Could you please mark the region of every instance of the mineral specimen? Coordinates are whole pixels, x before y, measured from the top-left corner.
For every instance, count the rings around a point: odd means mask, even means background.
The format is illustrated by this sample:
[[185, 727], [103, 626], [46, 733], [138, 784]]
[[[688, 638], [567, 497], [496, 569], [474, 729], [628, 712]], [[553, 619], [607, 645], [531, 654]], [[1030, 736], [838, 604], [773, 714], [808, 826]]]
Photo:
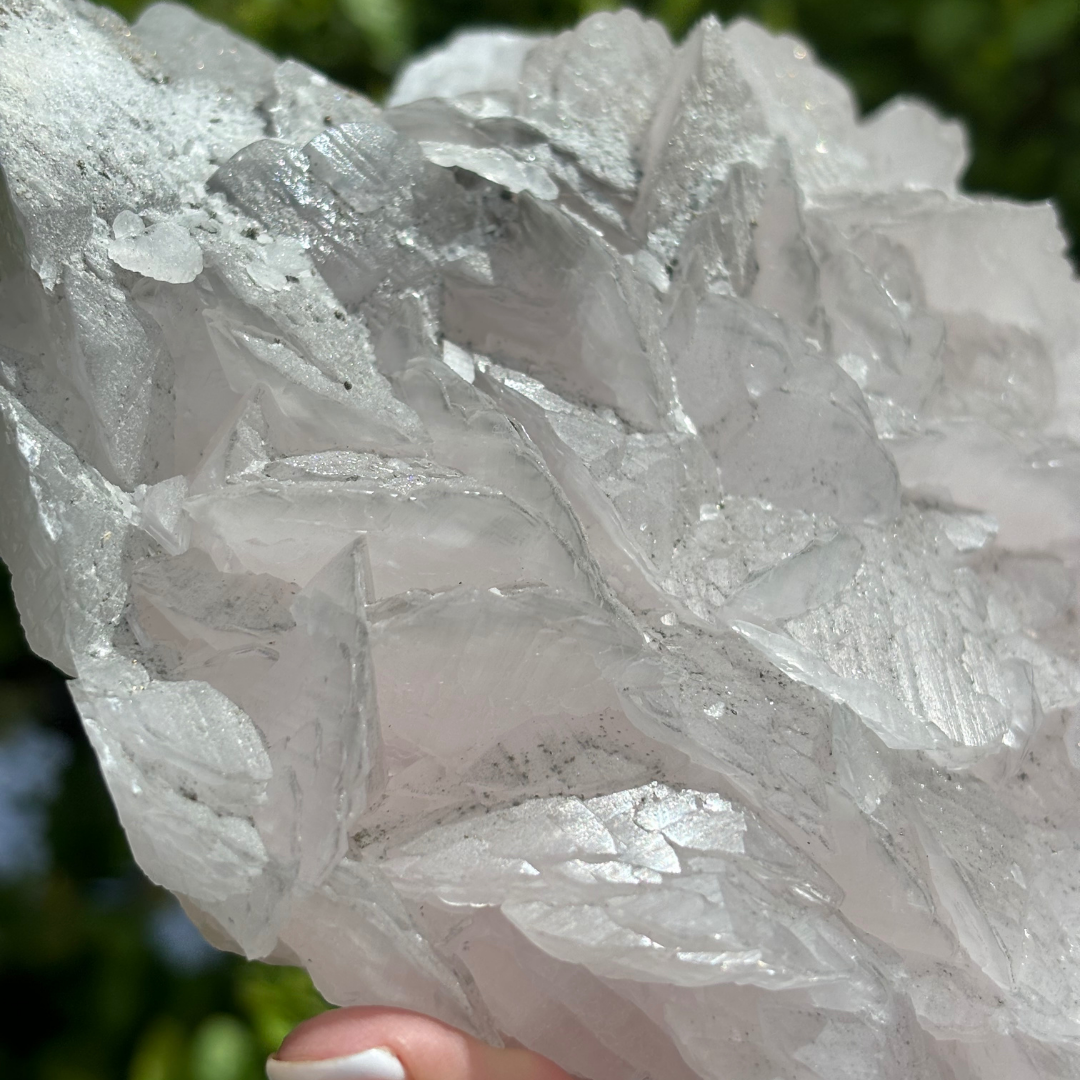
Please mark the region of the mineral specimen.
[[329, 999], [419, 1008], [492, 1040], [519, 1039], [588, 1080], [1026, 1080], [1080, 1077], [1080, 645], [1074, 596], [1080, 557], [1080, 298], [1052, 209], [960, 194], [964, 132], [905, 100], [859, 120], [847, 90], [794, 39], [707, 18], [679, 45], [631, 11], [597, 14], [557, 37], [472, 32], [406, 69], [383, 109], [293, 61], [282, 62], [176, 5], [155, 4], [132, 26], [83, 2], [11, 0], [0, 6], [0, 477], [0, 541], [32, 646], [66, 671], [137, 859], [223, 948], [306, 966]]

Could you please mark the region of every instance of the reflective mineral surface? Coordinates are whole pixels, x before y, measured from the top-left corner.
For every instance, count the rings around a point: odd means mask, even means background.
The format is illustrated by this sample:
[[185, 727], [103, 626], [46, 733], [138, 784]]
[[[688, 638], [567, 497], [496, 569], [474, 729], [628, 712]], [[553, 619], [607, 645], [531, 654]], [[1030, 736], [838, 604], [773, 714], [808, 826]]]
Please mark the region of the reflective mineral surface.
[[154, 5], [132, 26], [82, 2], [11, 0], [0, 6], [0, 542], [32, 646], [66, 671], [138, 860], [222, 947], [306, 966], [330, 1000], [396, 1004], [428, 1012], [494, 1041], [518, 1039], [588, 1080], [1031, 1080], [1080, 1077], [1080, 641], [1074, 605], [1080, 543], [1080, 295], [1051, 209], [959, 194], [965, 134], [918, 103], [901, 100], [860, 121], [849, 93], [797, 40], [707, 18], [680, 45], [632, 12], [598, 14], [558, 37], [468, 33], [404, 71], [383, 109], [170, 4]]

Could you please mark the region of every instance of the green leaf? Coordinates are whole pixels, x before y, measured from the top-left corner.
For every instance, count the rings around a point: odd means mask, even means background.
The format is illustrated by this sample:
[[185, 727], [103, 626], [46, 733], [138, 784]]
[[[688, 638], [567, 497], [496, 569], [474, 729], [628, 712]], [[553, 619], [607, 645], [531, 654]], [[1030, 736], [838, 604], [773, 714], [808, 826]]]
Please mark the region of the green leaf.
[[1080, 0], [1039, 0], [1019, 10], [1011, 28], [1011, 41], [1014, 54], [1018, 59], [1033, 59], [1051, 52], [1061, 44], [1061, 40], [1069, 35], [1080, 20]]
[[678, 40], [705, 11], [700, 0], [655, 0], [650, 9], [650, 15], [665, 24], [674, 38]]
[[761, 0], [759, 11], [759, 18], [766, 27], [775, 32], [781, 32], [794, 29], [798, 23], [796, 4], [791, 0]]
[[932, 0], [923, 7], [916, 25], [917, 38], [924, 51], [931, 56], [948, 57], [971, 48], [986, 30], [988, 23], [988, 10], [986, 5], [975, 0]]
[[254, 1031], [263, 1054], [274, 1053], [287, 1033], [298, 1024], [330, 1007], [315, 989], [306, 971], [298, 968], [272, 966], [259, 963], [250, 963], [239, 967], [237, 971], [235, 995]]
[[203, 1021], [193, 1036], [190, 1048], [190, 1070], [191, 1080], [246, 1080], [256, 1074], [259, 1057], [251, 1031], [235, 1017], [227, 1015], [214, 1015]]
[[161, 1016], [143, 1034], [133, 1055], [128, 1074], [128, 1080], [183, 1080], [186, 1057], [184, 1033], [178, 1021], [171, 1016]]
[[364, 34], [371, 48], [375, 64], [383, 70], [390, 71], [413, 49], [411, 6], [404, 0], [341, 0], [342, 8], [350, 21]]

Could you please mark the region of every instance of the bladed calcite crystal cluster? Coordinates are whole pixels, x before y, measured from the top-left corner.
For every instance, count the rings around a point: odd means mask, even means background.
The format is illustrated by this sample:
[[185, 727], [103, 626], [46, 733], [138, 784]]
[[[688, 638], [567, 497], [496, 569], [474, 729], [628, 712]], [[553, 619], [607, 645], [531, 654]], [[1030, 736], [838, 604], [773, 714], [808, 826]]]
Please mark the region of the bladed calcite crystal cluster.
[[470, 32], [407, 68], [382, 108], [171, 4], [152, 5], [133, 26], [83, 2], [0, 2], [0, 541], [32, 647], [66, 671], [137, 859], [223, 948], [306, 966], [329, 999], [419, 1008], [494, 1041], [518, 1039], [588, 1080], [1053, 1080], [1080, 1077], [1080, 648], [1074, 594], [1080, 560], [1080, 295], [1052, 209], [963, 195], [964, 133], [920, 104], [901, 100], [859, 120], [847, 89], [794, 39], [707, 18], [679, 45], [634, 12], [600, 13], [557, 37]]

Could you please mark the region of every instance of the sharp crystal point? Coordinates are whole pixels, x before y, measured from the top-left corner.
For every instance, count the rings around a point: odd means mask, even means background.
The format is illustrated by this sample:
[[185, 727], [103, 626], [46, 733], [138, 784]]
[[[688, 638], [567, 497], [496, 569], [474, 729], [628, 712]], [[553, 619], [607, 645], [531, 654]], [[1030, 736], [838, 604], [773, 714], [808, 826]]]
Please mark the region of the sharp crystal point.
[[601, 12], [556, 37], [470, 31], [404, 68], [384, 109], [294, 61], [282, 61], [178, 5], [153, 4], [133, 26], [81, 2], [10, 3], [0, 18], [0, 541], [31, 646], [65, 670], [137, 859], [221, 948], [302, 962], [330, 1000], [417, 1008], [490, 1039], [517, 1039], [587, 1080], [833, 1080], [1063, 1080], [1080, 1077], [1080, 652], [1076, 600], [1080, 527], [1080, 295], [1052, 209], [961, 194], [965, 132], [918, 102], [899, 100], [859, 120], [849, 89], [793, 38], [707, 17], [679, 44], [633, 11]]

